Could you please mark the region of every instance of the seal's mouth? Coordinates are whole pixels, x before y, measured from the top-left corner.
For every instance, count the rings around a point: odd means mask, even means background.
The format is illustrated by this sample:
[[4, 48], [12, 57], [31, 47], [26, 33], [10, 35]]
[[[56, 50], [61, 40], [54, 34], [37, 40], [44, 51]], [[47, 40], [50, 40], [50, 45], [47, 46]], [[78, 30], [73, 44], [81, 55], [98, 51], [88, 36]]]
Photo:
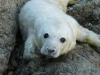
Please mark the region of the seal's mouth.
[[56, 58], [60, 56], [55, 52], [56, 53], [40, 53], [48, 57], [49, 58]]

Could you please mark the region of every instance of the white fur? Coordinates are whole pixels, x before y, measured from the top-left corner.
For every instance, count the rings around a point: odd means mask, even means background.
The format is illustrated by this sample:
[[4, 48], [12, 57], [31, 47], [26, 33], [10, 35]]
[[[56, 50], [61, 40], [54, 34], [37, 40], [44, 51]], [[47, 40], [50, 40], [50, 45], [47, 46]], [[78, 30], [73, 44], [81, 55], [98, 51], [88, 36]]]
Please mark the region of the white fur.
[[[75, 19], [65, 13], [67, 4], [69, 3], [73, 3], [75, 1], [73, 0], [30, 0], [32, 1], [28, 1], [22, 8], [19, 15], [19, 19], [20, 27], [23, 38], [25, 41], [24, 55], [23, 55], [25, 59], [31, 59], [35, 57], [38, 57], [36, 53], [34, 52], [38, 51], [42, 54], [56, 58], [62, 54], [66, 53], [72, 49], [73, 49], [76, 43], [76, 40], [78, 40], [82, 42], [86, 42], [90, 44], [95, 45], [99, 47], [100, 47], [100, 40], [99, 35], [98, 35], [91, 31], [80, 26]], [[60, 40], [63, 36], [66, 40], [65, 43], [61, 43]], [[55, 50], [55, 52], [50, 54], [48, 53], [48, 49]], [[45, 33], [48, 33], [49, 35], [48, 39], [43, 37]]]

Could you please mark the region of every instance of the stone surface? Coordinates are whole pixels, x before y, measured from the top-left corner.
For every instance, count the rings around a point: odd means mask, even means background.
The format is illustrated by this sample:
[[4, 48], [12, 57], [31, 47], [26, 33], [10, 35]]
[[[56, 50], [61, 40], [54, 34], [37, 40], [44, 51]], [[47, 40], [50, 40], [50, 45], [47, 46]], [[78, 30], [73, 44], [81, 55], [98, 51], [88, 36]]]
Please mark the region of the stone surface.
[[15, 44], [16, 38], [17, 26], [18, 28], [17, 15], [18, 9], [22, 4], [22, 3], [26, 1], [24, 0], [21, 2], [21, 0], [17, 1], [19, 0], [0, 0], [0, 75], [2, 75], [7, 68], [7, 66], [9, 59], [10, 56], [12, 51], [13, 51]]
[[[55, 59], [49, 58], [41, 58], [41, 61], [40, 59], [38, 60], [33, 61], [29, 62], [27, 66], [22, 69], [20, 75], [32, 75], [30, 74], [35, 75], [100, 75], [100, 54], [94, 51], [90, 46], [86, 44], [81, 44], [83, 45], [77, 45], [75, 49], [71, 51], [67, 54], [59, 57], [60, 58]], [[18, 75], [17, 73], [16, 75]]]

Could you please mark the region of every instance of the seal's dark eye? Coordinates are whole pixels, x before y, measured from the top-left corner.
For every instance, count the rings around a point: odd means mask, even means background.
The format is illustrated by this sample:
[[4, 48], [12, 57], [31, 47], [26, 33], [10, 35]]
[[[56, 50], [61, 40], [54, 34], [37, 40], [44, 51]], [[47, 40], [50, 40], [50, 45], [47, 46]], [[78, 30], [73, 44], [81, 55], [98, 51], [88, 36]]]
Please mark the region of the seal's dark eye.
[[61, 38], [60, 40], [63, 44], [66, 40], [65, 38]]
[[49, 36], [48, 32], [47, 34], [46, 32], [44, 35], [44, 38], [48, 38]]

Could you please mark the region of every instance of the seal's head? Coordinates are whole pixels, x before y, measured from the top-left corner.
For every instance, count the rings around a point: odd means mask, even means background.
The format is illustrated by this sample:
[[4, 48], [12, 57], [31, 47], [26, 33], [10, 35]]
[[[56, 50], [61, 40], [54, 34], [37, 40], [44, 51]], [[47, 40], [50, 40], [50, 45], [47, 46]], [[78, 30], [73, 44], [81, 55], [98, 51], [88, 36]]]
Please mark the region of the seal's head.
[[44, 29], [43, 33], [42, 34], [42, 45], [40, 50], [41, 54], [49, 56], [55, 58], [59, 57], [58, 56], [68, 52], [69, 50], [75, 46], [75, 41], [73, 41], [73, 35], [72, 30], [68, 27], [64, 26], [66, 27], [61, 27], [57, 29], [57, 26], [55, 30], [55, 27], [49, 27], [49, 29]]

